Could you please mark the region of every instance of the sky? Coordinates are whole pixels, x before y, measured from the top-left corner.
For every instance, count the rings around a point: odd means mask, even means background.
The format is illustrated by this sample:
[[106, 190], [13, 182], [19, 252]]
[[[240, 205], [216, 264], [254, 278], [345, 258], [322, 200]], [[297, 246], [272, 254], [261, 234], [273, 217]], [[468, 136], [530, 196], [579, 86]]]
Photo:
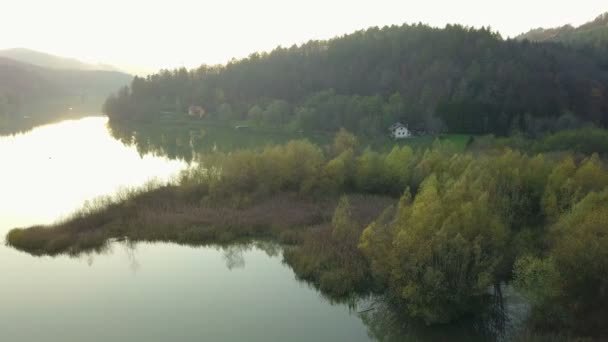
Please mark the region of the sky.
[[311, 39], [327, 39], [368, 27], [420, 22], [442, 27], [449, 23], [457, 23], [474, 27], [489, 26], [508, 38], [533, 28], [560, 26], [566, 24], [580, 25], [608, 11], [608, 0], [580, 0], [576, 1], [554, 0], [350, 0], [225, 0], [219, 1], [161, 0], [2, 0], [0, 15], [0, 49], [22, 47], [96, 63], [100, 62], [128, 68], [138, 67], [141, 71], [184, 66], [190, 68], [205, 64], [225, 63], [232, 58], [241, 58], [257, 51], [268, 51], [279, 45], [288, 46], [305, 42]]

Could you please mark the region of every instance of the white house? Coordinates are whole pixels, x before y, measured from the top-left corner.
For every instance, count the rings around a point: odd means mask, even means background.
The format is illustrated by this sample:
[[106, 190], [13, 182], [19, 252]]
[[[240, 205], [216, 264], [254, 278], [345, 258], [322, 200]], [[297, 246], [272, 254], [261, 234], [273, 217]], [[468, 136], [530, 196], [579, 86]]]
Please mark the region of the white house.
[[395, 123], [389, 127], [390, 134], [392, 138], [398, 139], [407, 138], [411, 136], [411, 133], [408, 128], [404, 125], [400, 123]]

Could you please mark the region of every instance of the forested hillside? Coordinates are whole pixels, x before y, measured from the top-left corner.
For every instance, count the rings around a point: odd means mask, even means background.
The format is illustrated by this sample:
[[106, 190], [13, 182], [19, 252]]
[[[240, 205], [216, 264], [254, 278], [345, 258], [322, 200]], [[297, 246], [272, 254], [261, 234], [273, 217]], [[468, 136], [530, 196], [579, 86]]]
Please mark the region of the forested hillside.
[[48, 101], [54, 101], [60, 98], [76, 98], [84, 100], [94, 97], [107, 96], [114, 90], [129, 83], [133, 77], [123, 73], [108, 71], [94, 71], [50, 69], [19, 62], [11, 59], [0, 57], [0, 124], [15, 117], [21, 117], [25, 108], [37, 103]]
[[542, 28], [534, 29], [515, 38], [521, 40], [526, 39], [532, 41], [543, 42], [547, 41], [560, 42], [576, 45], [592, 45], [596, 47], [604, 47], [608, 42], [608, 13], [604, 13], [595, 19], [576, 28], [570, 25], [566, 25], [559, 27], [546, 29]]
[[561, 27], [548, 29], [538, 28], [516, 37], [517, 40], [528, 40], [534, 42], [548, 42], [559, 43], [578, 50], [582, 53], [596, 60], [604, 69], [608, 68], [608, 13], [604, 13], [595, 19], [576, 28], [570, 25], [566, 25]]
[[15, 48], [11, 49], [0, 50], [0, 56], [21, 62], [51, 69], [89, 70], [119, 71], [118, 69], [112, 66], [103, 64], [93, 64], [85, 63], [76, 59], [57, 56], [50, 54], [24, 48]]
[[152, 120], [167, 114], [184, 115], [190, 105], [202, 105], [209, 117], [228, 120], [250, 120], [258, 125], [285, 126], [295, 129], [333, 131], [343, 127], [359, 133], [372, 134], [383, 133], [392, 122], [401, 121], [415, 131], [429, 132], [490, 133], [505, 135], [515, 131], [535, 133], [566, 127], [570, 128], [589, 123], [599, 126], [608, 125], [608, 73], [593, 55], [558, 44], [540, 43], [502, 39], [498, 34], [489, 30], [450, 26], [440, 29], [419, 24], [367, 29], [326, 41], [311, 41], [300, 46], [280, 47], [268, 53], [255, 53], [244, 59], [233, 61], [224, 66], [203, 66], [194, 70], [165, 70], [145, 78], [135, 78], [130, 87], [121, 90], [107, 100], [104, 109], [111, 119]]

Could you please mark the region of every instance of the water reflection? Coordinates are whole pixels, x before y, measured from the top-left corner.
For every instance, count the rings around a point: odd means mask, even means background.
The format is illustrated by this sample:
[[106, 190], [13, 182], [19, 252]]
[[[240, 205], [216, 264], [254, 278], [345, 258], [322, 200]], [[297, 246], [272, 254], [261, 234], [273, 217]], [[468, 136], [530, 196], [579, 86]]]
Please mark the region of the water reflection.
[[18, 108], [12, 108], [8, 113], [2, 113], [2, 108], [0, 108], [0, 136], [21, 134], [26, 133], [39, 126], [55, 123], [70, 119], [78, 119], [93, 115], [97, 115], [101, 116], [100, 109], [105, 97], [93, 96], [65, 96], [40, 101], [36, 101], [18, 106]]
[[[530, 312], [530, 307], [526, 300], [520, 295], [508, 284], [501, 284], [489, 289], [486, 301], [482, 303], [477, 314], [467, 316], [453, 323], [429, 326], [419, 320], [408, 317], [403, 308], [383, 296], [371, 294], [355, 294], [345, 297], [333, 297], [326, 293], [321, 292], [314, 284], [298, 277], [294, 273], [294, 279], [308, 288], [319, 293], [320, 298], [331, 305], [346, 306], [350, 314], [358, 316], [366, 327], [368, 335], [372, 340], [377, 341], [395, 342], [400, 341], [509, 341], [516, 340], [525, 328], [527, 318]], [[273, 258], [281, 255], [284, 249], [280, 244], [270, 241], [256, 241], [225, 246], [218, 246], [212, 247], [221, 252], [227, 269], [232, 270], [246, 268], [246, 253], [252, 250], [263, 251], [268, 257]]]
[[370, 341], [365, 326], [342, 305], [330, 305], [319, 297], [317, 293], [295, 281], [291, 270], [283, 265], [279, 256], [271, 257], [253, 244], [238, 249], [245, 263], [245, 267], [229, 270], [223, 257], [226, 251], [225, 247], [187, 247], [174, 244], [150, 243], [129, 244], [115, 241], [103, 254], [94, 255], [92, 264], [89, 254], [78, 258], [65, 256], [34, 258], [22, 254], [20, 266], [29, 266], [20, 272], [27, 275], [27, 281], [17, 272], [5, 274], [2, 285], [3, 291], [0, 295], [0, 338], [6, 341], [206, 341]]
[[530, 308], [526, 305], [522, 306], [524, 299], [516, 294], [511, 287], [503, 284], [489, 296], [489, 300], [479, 314], [468, 316], [450, 324], [427, 326], [423, 322], [409, 318], [402, 309], [383, 298], [376, 298], [364, 311], [359, 314], [362, 320], [367, 327], [370, 336], [375, 340], [388, 342], [407, 341], [509, 341], [516, 340], [525, 327], [525, 319], [528, 315]]
[[139, 155], [135, 149], [127, 147], [110, 136], [106, 127], [107, 117], [88, 117], [39, 127], [26, 134], [0, 137], [0, 155], [2, 167], [0, 169], [0, 232], [6, 233], [11, 228], [51, 222], [74, 211], [82, 206], [85, 201], [104, 195], [113, 194], [121, 188], [137, 187], [143, 185], [154, 178], [167, 179], [186, 167], [186, 163], [152, 155]]
[[136, 249], [137, 245], [136, 244], [129, 241], [125, 241], [122, 245], [124, 248], [125, 254], [127, 258], [129, 266], [129, 270], [130, 269], [132, 273], [137, 273], [141, 266], [139, 261], [138, 261], [136, 253]]
[[237, 268], [241, 268], [245, 267], [245, 260], [243, 256], [243, 247], [238, 245], [230, 246], [225, 248], [223, 252], [223, 257], [226, 263], [226, 267], [230, 270]]
[[136, 123], [110, 121], [108, 126], [113, 137], [129, 146], [135, 146], [140, 154], [150, 154], [188, 161], [195, 159], [197, 154], [218, 151], [229, 151], [242, 148], [250, 148], [261, 147], [271, 144], [284, 143], [290, 140], [306, 138], [312, 140], [323, 142], [329, 141], [332, 137], [323, 135], [307, 135], [295, 132], [267, 131], [252, 129], [237, 129], [228, 123], [192, 120], [188, 122], [152, 124], [154, 123]]

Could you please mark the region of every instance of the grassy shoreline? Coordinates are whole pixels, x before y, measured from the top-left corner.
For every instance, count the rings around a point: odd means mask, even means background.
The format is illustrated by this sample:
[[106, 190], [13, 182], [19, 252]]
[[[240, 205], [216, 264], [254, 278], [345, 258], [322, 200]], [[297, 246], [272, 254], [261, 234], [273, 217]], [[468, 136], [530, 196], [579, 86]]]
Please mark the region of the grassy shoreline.
[[[103, 248], [105, 244], [114, 239], [127, 239], [133, 242], [143, 241], [152, 242], [162, 241], [193, 245], [220, 244], [232, 243], [242, 239], [269, 238], [288, 244], [296, 244], [307, 234], [312, 231], [326, 229], [330, 222], [339, 197], [315, 198], [301, 196], [296, 193], [280, 193], [267, 198], [260, 198], [255, 203], [235, 206], [227, 203], [214, 204], [209, 201], [199, 201], [191, 194], [184, 193], [177, 185], [167, 185], [151, 190], [143, 191], [117, 201], [103, 203], [98, 208], [81, 210], [69, 218], [51, 225], [11, 229], [5, 240], [10, 247], [36, 255], [78, 254]], [[385, 207], [394, 203], [395, 199], [386, 196], [353, 194], [350, 198], [356, 215], [355, 220], [362, 231]]]

